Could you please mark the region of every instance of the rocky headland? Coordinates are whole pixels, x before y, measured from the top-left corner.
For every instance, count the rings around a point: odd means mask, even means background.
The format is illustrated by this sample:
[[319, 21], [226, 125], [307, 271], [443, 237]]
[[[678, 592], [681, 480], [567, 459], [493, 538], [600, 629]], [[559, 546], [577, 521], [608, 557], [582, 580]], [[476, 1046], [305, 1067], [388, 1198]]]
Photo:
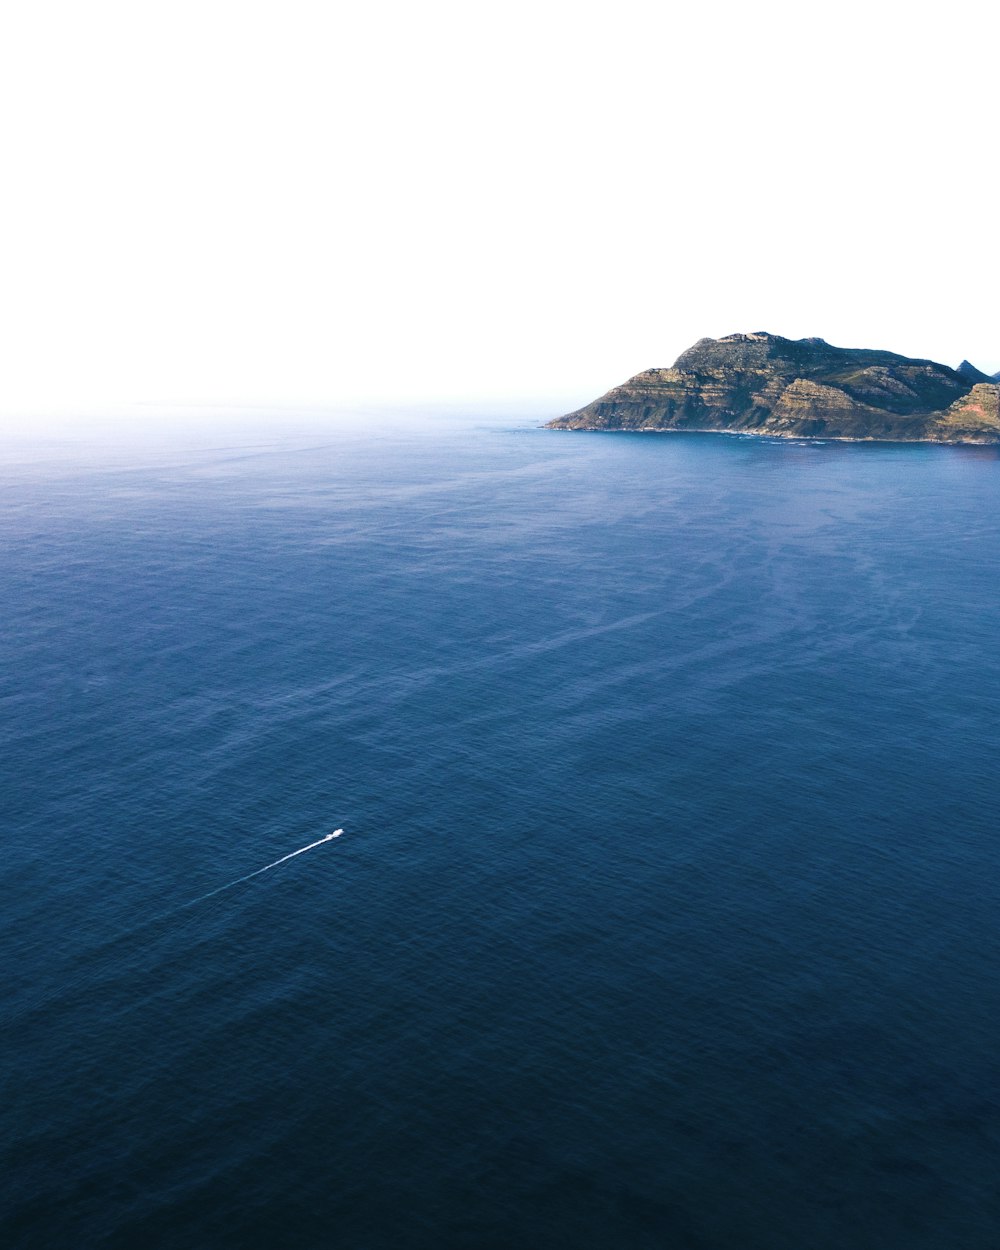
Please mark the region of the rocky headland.
[[794, 340], [763, 332], [702, 339], [680, 356], [671, 368], [643, 371], [581, 409], [547, 423], [547, 429], [714, 431], [792, 437], [960, 443], [1000, 443], [1000, 375], [988, 376], [966, 360], [956, 369], [928, 360], [913, 359], [887, 351], [837, 348], [818, 338]]

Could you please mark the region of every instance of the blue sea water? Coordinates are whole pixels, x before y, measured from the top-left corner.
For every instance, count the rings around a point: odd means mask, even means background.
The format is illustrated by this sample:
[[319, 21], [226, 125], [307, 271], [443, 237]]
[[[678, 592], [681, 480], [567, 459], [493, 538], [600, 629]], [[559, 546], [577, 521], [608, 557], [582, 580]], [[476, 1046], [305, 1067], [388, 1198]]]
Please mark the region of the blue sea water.
[[[994, 448], [789, 443], [715, 436], [551, 433], [522, 418], [424, 419], [297, 424], [170, 442], [9, 456], [1, 468], [4, 1037], [0, 1239], [6, 1247], [190, 1248], [813, 1250], [994, 1250], [1000, 1243], [1000, 837], [998, 833], [1000, 461]], [[340, 827], [344, 836], [198, 902], [192, 901]]]

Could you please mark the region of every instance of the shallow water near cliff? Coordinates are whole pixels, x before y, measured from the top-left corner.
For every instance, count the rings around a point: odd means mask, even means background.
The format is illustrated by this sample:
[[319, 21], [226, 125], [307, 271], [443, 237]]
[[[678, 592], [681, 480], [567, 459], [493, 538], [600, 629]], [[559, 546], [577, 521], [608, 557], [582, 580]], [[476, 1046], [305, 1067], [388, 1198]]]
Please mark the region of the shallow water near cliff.
[[[994, 449], [549, 433], [522, 419], [429, 417], [274, 428], [86, 453], [79, 447], [10, 456], [0, 469], [5, 615], [0, 705], [5, 746], [3, 1244], [28, 1247], [685, 1248], [995, 1247], [1000, 1159], [996, 1022], [1000, 1017], [1000, 856], [995, 779], [1000, 717], [995, 601], [1000, 573], [1000, 463]], [[189, 902], [341, 827], [344, 836], [188, 907]]]

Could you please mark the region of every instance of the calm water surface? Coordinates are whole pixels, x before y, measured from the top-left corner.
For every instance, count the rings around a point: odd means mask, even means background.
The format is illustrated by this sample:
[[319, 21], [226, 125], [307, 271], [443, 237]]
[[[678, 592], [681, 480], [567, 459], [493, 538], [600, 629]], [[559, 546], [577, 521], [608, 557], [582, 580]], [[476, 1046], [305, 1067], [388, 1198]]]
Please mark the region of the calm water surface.
[[[94, 452], [11, 454], [0, 467], [3, 611], [0, 713], [4, 745], [2, 1239], [7, 1247], [230, 1248], [681, 1250], [994, 1250], [1000, 1242], [1000, 848], [998, 844], [1000, 464], [994, 449], [783, 443], [722, 437], [564, 434], [513, 419], [343, 424]], [[190, 906], [191, 901], [339, 827], [345, 836]]]

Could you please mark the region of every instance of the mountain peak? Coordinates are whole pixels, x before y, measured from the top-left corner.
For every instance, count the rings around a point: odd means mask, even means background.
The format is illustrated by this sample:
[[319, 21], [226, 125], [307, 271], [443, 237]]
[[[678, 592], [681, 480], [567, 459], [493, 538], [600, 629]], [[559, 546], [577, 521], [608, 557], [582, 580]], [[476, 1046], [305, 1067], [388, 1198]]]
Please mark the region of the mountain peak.
[[957, 368], [956, 372], [963, 377], [968, 379], [973, 382], [988, 382], [993, 380], [989, 376], [978, 369], [967, 360], [963, 360]]

